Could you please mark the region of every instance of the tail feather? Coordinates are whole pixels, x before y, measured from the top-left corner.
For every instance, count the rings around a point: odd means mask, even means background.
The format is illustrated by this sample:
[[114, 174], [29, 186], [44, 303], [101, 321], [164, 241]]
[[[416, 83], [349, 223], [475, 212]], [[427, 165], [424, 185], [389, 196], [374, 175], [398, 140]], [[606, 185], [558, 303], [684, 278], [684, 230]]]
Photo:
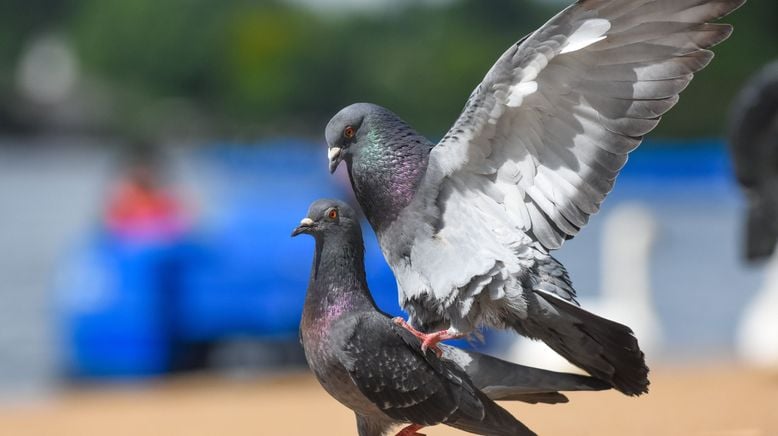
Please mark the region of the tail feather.
[[514, 327], [520, 333], [543, 340], [546, 344], [575, 365], [580, 367], [595, 377], [611, 384], [614, 388], [627, 395], [638, 395], [648, 392], [648, 368], [645, 363], [644, 355], [639, 347], [637, 339], [629, 327], [595, 315], [550, 293], [540, 290], [534, 290], [540, 304], [551, 306], [542, 312], [546, 318], [544, 323], [535, 323], [528, 327], [527, 324], [517, 323]]
[[503, 391], [498, 391], [485, 393], [490, 399], [506, 401], [519, 401], [531, 404], [559, 404], [568, 403], [569, 401], [568, 397], [563, 394], [558, 392], [540, 393], [525, 394], [517, 393], [507, 393]]
[[562, 373], [519, 365], [473, 351], [468, 351], [441, 344], [445, 358], [453, 361], [463, 368], [476, 386], [492, 400], [504, 400], [551, 404], [568, 402], [567, 397], [558, 391], [595, 391], [609, 389], [611, 385], [595, 378], [574, 374]]
[[479, 393], [479, 397], [484, 407], [484, 415], [481, 419], [477, 419], [467, 416], [459, 416], [445, 424], [468, 432], [485, 435], [502, 436], [532, 436], [537, 434], [534, 432], [503, 408], [490, 399], [484, 393]]

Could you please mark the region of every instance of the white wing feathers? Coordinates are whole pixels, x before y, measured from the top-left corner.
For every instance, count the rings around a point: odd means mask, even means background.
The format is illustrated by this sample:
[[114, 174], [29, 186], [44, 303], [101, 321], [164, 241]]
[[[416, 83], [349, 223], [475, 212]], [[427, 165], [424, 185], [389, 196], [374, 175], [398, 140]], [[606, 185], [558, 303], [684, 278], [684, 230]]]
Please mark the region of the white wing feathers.
[[611, 27], [610, 21], [604, 19], [587, 19], [570, 35], [567, 38], [565, 42], [562, 46], [558, 54], [563, 54], [580, 50], [606, 38], [605, 34]]
[[[488, 221], [473, 214], [489, 200], [515, 231], [526, 232], [546, 249], [555, 249], [583, 227], [611, 189], [629, 154], [659, 122], [659, 117], [677, 102], [679, 93], [687, 86], [694, 73], [705, 67], [713, 55], [706, 49], [724, 40], [731, 33], [730, 25], [706, 23], [734, 10], [744, 0], [583, 0], [568, 8], [503, 55], [472, 94], [460, 118], [432, 152], [430, 165], [436, 168], [426, 182], [453, 201], [437, 202], [441, 209], [439, 230], [453, 224], [446, 215], [454, 200], [467, 202], [457, 214], [473, 224], [461, 224], [467, 231]], [[462, 190], [472, 191], [465, 199], [447, 192]], [[474, 202], [472, 197], [480, 195], [483, 199]], [[473, 185], [474, 177], [484, 180]]]
[[[457, 301], [464, 315], [472, 302], [470, 297], [486, 289], [495, 296], [519, 285], [516, 278], [540, 257], [576, 234], [598, 210], [629, 154], [659, 122], [659, 117], [672, 107], [695, 73], [705, 67], [714, 55], [706, 49], [728, 38], [732, 28], [727, 24], [707, 24], [739, 7], [745, 0], [581, 0], [565, 10], [503, 54], [472, 93], [460, 117], [439, 144], [432, 150], [428, 169], [417, 196], [425, 211], [427, 230], [416, 232], [409, 260], [418, 283], [400, 283], [404, 300], [430, 288], [438, 301]], [[574, 296], [572, 289], [550, 289], [567, 300]]]

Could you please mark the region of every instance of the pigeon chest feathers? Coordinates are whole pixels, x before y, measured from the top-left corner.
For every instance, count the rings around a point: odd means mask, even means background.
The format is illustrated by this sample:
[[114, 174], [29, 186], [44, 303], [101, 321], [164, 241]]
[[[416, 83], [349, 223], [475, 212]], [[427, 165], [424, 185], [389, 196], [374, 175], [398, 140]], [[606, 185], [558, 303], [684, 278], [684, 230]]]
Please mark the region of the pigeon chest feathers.
[[306, 305], [301, 320], [301, 334], [305, 351], [309, 349], [314, 352], [321, 348], [326, 348], [329, 341], [329, 336], [333, 333], [332, 328], [335, 323], [353, 307], [348, 298], [341, 294], [329, 294], [322, 297], [324, 301], [319, 303]]
[[338, 349], [337, 345], [341, 332], [339, 322], [350, 308], [345, 298], [338, 301], [328, 302], [316, 309], [305, 308], [302, 316], [300, 328], [300, 337], [309, 366], [321, 381], [323, 373], [331, 373], [338, 370], [340, 366], [336, 353]]
[[301, 324], [301, 338], [307, 362], [320, 384], [332, 397], [353, 410], [365, 415], [382, 414], [360, 391], [354, 384], [347, 370], [342, 364], [342, 355], [345, 343], [354, 331], [354, 322], [357, 318], [349, 315], [364, 309], [349, 300], [342, 295], [328, 295], [319, 307], [321, 310], [308, 310], [308, 305], [304, 311]]
[[402, 210], [411, 202], [426, 171], [431, 143], [407, 127], [396, 131], [386, 132], [370, 131], [367, 144], [360, 149], [349, 166], [352, 183], [357, 198], [373, 228], [378, 231], [394, 221]]

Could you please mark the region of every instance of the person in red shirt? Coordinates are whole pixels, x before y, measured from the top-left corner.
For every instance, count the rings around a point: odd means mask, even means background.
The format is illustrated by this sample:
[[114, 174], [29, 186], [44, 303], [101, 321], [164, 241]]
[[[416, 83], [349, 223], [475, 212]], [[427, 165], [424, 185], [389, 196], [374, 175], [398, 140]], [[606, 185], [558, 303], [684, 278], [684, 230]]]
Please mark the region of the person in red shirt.
[[169, 241], [182, 235], [188, 226], [182, 203], [160, 183], [159, 168], [147, 158], [132, 162], [109, 196], [105, 218], [105, 224], [109, 232], [124, 239], [136, 241]]

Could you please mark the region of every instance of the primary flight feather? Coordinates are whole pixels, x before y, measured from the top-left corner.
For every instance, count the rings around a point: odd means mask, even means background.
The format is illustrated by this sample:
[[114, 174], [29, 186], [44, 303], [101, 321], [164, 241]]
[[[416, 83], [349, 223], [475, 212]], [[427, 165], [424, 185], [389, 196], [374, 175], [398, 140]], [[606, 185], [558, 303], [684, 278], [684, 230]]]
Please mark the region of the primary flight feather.
[[708, 49], [730, 36], [731, 25], [709, 23], [737, 9], [745, 0], [580, 0], [505, 51], [471, 94], [460, 117], [437, 145], [430, 142], [388, 109], [362, 102], [342, 109], [327, 125], [326, 136], [331, 172], [345, 160], [354, 192], [379, 240], [383, 253], [397, 277], [400, 303], [409, 312], [411, 325], [430, 333], [424, 345], [467, 334], [480, 325], [513, 329], [526, 336], [541, 340], [575, 364], [630, 396], [648, 391], [648, 367], [630, 328], [580, 309], [565, 268], [549, 254], [579, 232], [607, 195], [629, 154], [678, 100], [678, 95], [714, 55]]

